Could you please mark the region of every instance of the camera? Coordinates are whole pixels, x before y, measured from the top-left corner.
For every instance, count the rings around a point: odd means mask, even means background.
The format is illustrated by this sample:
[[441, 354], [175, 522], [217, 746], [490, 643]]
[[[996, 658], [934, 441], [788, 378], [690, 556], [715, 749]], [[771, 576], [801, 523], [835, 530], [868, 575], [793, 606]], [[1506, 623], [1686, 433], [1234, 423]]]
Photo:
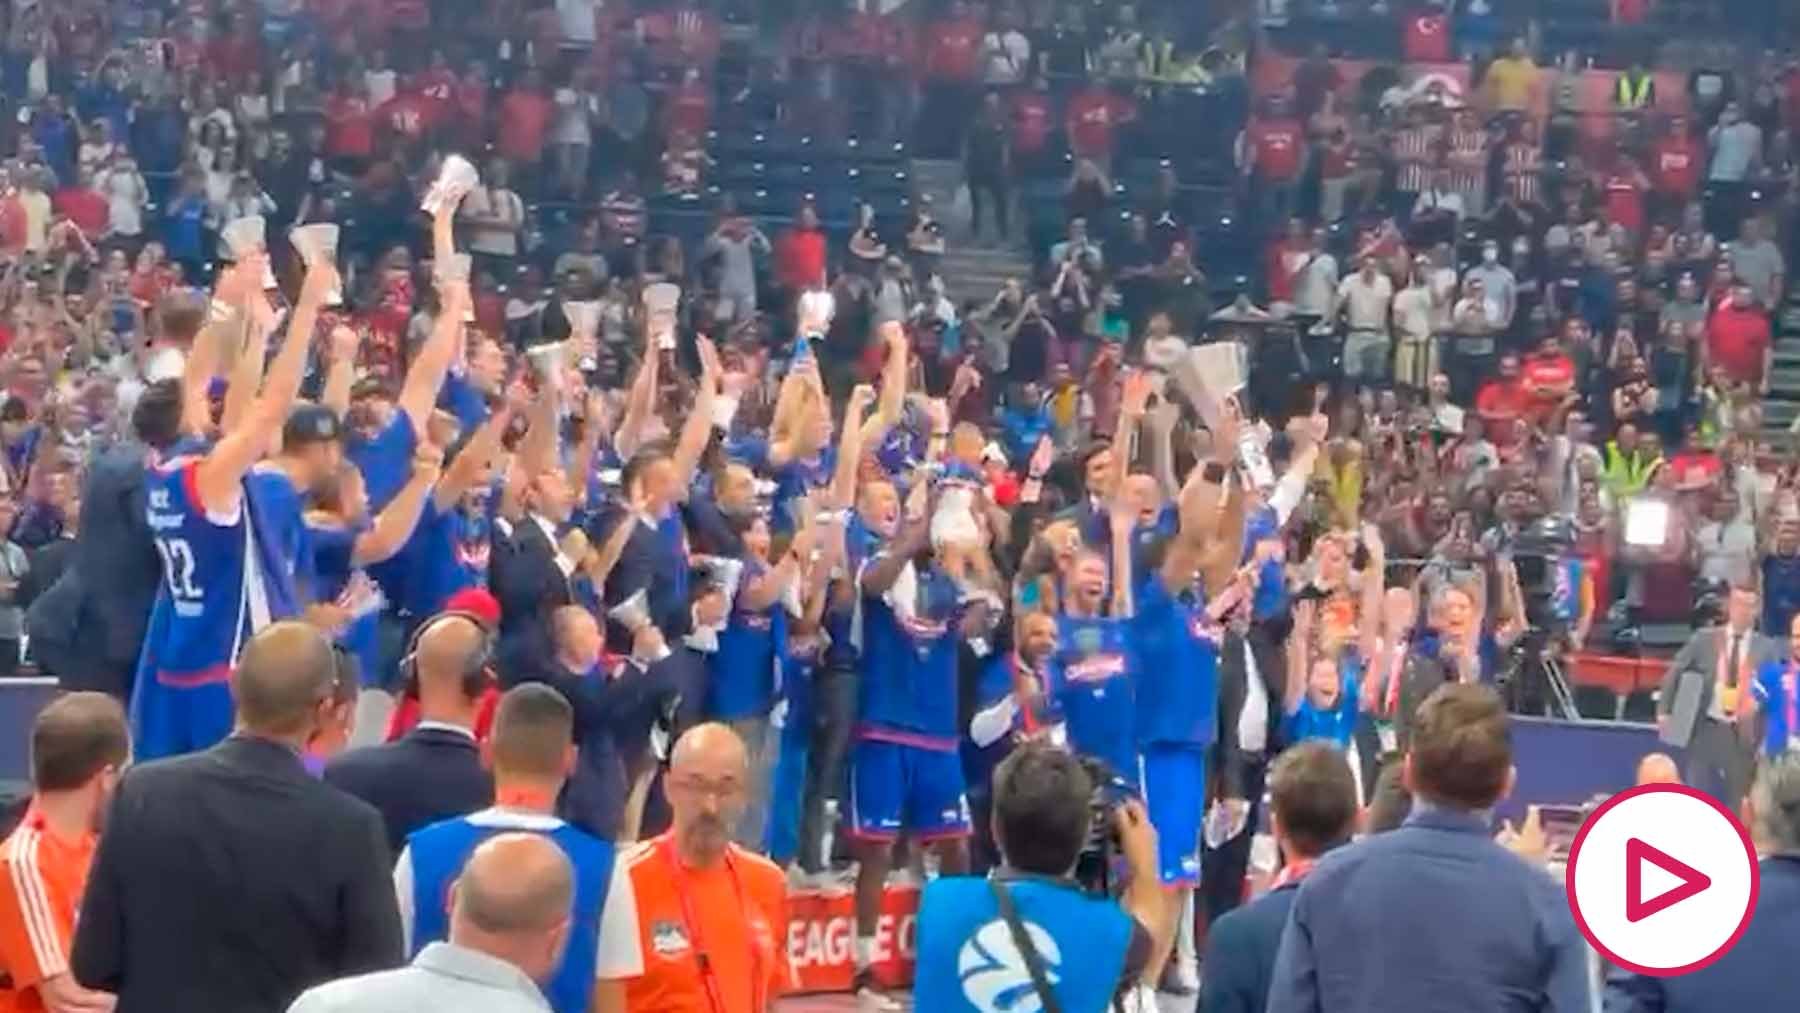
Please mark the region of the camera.
[[1120, 850], [1120, 842], [1116, 826], [1116, 813], [1121, 804], [1130, 799], [1138, 797], [1138, 793], [1128, 780], [1103, 759], [1082, 755], [1078, 759], [1092, 786], [1089, 802], [1090, 817], [1088, 835], [1077, 861], [1075, 878], [1085, 891], [1096, 896], [1109, 896], [1116, 892], [1117, 881], [1113, 875], [1113, 860]]

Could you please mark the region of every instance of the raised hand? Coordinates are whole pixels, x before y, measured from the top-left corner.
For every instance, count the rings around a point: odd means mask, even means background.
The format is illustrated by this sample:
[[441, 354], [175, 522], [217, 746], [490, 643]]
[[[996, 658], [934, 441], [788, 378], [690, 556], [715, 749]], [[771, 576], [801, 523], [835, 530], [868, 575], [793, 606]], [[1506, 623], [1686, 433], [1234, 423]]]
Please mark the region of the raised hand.
[[1030, 475], [1041, 477], [1046, 474], [1054, 460], [1054, 444], [1048, 435], [1040, 437], [1028, 464], [1028, 471]]
[[332, 363], [354, 362], [361, 344], [362, 336], [357, 330], [342, 324], [333, 327], [330, 337], [330, 353]]
[[1128, 373], [1124, 380], [1121, 409], [1126, 416], [1135, 419], [1143, 418], [1148, 408], [1148, 402], [1152, 392], [1152, 385], [1150, 375], [1141, 369]]

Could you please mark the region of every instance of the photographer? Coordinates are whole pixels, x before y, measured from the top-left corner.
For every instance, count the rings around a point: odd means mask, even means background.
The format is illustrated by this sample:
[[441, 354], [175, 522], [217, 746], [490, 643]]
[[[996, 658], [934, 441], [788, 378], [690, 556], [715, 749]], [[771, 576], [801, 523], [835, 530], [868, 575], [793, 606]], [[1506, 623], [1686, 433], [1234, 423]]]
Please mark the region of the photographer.
[[1051, 995], [1063, 1013], [1096, 1013], [1107, 1008], [1116, 995], [1157, 979], [1173, 930], [1157, 876], [1157, 837], [1141, 804], [1131, 799], [1100, 815], [1109, 821], [1130, 876], [1121, 901], [1086, 893], [1071, 876], [1095, 826], [1094, 784], [1076, 756], [1048, 744], [1034, 743], [1019, 747], [998, 766], [993, 777], [993, 831], [1004, 863], [990, 879], [940, 877], [926, 887], [920, 906], [915, 1006], [925, 1011], [991, 1010], [997, 996], [1035, 991], [1041, 1009], [1051, 1009]]

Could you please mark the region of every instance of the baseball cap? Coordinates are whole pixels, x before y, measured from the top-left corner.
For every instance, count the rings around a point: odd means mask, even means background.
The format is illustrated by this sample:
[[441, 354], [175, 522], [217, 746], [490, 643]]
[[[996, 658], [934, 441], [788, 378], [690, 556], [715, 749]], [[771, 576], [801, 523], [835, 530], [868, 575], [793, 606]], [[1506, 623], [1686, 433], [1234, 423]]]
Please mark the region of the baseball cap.
[[283, 445], [289, 449], [309, 444], [340, 440], [342, 433], [341, 423], [334, 411], [321, 405], [313, 404], [300, 404], [291, 411], [283, 430]]

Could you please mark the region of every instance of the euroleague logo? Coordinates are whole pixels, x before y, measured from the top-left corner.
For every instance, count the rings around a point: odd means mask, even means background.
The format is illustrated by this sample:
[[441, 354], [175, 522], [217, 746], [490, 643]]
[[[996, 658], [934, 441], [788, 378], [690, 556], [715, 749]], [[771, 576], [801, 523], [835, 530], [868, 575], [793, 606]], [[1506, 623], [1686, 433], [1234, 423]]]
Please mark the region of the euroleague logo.
[[[1043, 1008], [1024, 957], [1016, 946], [1005, 920], [994, 920], [983, 926], [961, 948], [958, 958], [958, 973], [965, 997], [980, 1013], [1039, 1013]], [[1023, 927], [1042, 961], [1047, 982], [1053, 987], [1059, 980], [1060, 948], [1045, 930], [1033, 922], [1025, 921]]]

